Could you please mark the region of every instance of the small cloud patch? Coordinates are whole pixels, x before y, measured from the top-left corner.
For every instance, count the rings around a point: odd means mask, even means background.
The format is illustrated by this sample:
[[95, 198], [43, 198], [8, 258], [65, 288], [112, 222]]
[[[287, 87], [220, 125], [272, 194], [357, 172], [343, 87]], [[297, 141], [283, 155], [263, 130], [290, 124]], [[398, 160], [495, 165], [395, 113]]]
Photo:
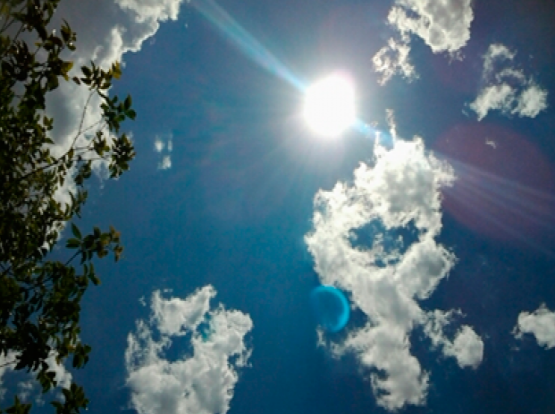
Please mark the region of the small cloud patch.
[[536, 339], [539, 345], [548, 349], [555, 348], [555, 312], [550, 311], [543, 303], [537, 310], [531, 313], [527, 312], [521, 312], [518, 317], [518, 321], [516, 326], [513, 331], [514, 336], [519, 340], [525, 334], [532, 334]]
[[512, 66], [516, 53], [502, 44], [491, 44], [484, 56], [483, 73], [482, 77], [485, 85], [479, 92], [475, 100], [470, 104], [470, 108], [476, 112], [479, 121], [485, 118], [490, 111], [498, 111], [506, 115], [514, 115], [533, 118], [547, 108], [547, 91], [539, 86], [532, 77], [528, 76], [521, 70]]
[[165, 170], [171, 168], [172, 164], [171, 158], [171, 154], [173, 150], [173, 136], [170, 132], [170, 134], [158, 135], [155, 137], [154, 146], [154, 151], [160, 155], [158, 165], [158, 169]]

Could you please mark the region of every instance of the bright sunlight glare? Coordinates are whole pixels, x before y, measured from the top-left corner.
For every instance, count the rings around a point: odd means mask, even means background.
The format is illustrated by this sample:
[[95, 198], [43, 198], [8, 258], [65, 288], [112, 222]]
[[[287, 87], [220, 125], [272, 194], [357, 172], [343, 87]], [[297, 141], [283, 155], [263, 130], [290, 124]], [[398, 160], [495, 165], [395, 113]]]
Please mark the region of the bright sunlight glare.
[[355, 99], [354, 87], [350, 81], [345, 77], [340, 75], [334, 74], [318, 81], [309, 87], [306, 92], [304, 107], [304, 116], [310, 128], [316, 133], [321, 136], [328, 137], [335, 137], [339, 135], [353, 124], [356, 120]]

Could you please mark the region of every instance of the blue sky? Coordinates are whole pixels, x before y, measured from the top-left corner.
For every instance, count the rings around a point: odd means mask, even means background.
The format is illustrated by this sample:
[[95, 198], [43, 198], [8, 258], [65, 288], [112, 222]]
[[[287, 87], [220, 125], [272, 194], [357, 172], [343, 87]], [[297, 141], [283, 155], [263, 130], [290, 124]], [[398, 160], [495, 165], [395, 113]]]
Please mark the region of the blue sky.
[[[87, 369], [70, 373], [89, 390], [90, 412], [187, 413], [381, 413], [397, 411], [411, 413], [551, 413], [555, 404], [555, 297], [553, 240], [555, 189], [553, 130], [553, 3], [542, 1], [399, 0], [395, 1], [252, 1], [104, 0], [62, 4], [57, 17], [65, 17], [78, 33], [77, 63], [95, 58], [101, 65], [122, 58], [125, 73], [112, 92], [132, 95], [138, 118], [125, 126], [131, 132], [137, 153], [129, 172], [116, 182], [93, 178], [80, 228], [114, 225], [121, 232], [126, 251], [121, 263], [98, 262], [102, 285], [87, 293], [82, 311], [83, 340], [94, 347]], [[359, 124], [334, 139], [323, 139], [308, 128], [302, 114], [305, 87], [336, 70], [348, 75], [354, 83]], [[351, 305], [351, 320], [341, 332], [322, 331], [311, 312], [310, 291], [320, 284], [333, 285], [344, 291]], [[54, 116], [58, 114], [57, 143], [63, 149], [66, 134], [75, 128], [70, 115], [84, 98], [68, 88], [50, 99]], [[8, 372], [2, 373], [4, 385], [23, 392]]]

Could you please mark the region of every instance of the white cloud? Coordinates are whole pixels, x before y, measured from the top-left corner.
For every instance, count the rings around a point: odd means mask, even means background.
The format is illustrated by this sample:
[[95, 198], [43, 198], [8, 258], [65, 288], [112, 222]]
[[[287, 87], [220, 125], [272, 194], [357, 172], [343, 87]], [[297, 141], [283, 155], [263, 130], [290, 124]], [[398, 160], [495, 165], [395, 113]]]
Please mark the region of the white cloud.
[[204, 319], [206, 314], [210, 308], [210, 300], [215, 297], [216, 291], [210, 286], [206, 286], [185, 300], [177, 298], [166, 299], [162, 298], [159, 290], [153, 293], [151, 306], [153, 314], [153, 320], [160, 332], [165, 335], [172, 336], [176, 335], [179, 336], [184, 335], [189, 331], [195, 330]]
[[165, 155], [162, 159], [158, 165], [158, 168], [164, 170], [171, 168], [172, 164], [171, 162], [171, 158], [169, 155]]
[[491, 44], [489, 47], [487, 52], [484, 56], [484, 71], [488, 76], [495, 72], [495, 63], [499, 61], [507, 60], [512, 61], [517, 54], [513, 51], [512, 51], [502, 44]]
[[547, 108], [547, 91], [532, 83], [529, 83], [528, 87], [521, 93], [516, 106], [512, 111], [513, 114], [516, 114], [522, 117], [529, 117], [534, 118], [542, 111]]
[[359, 354], [359, 358], [362, 365], [380, 370], [384, 374], [373, 372], [370, 376], [371, 384], [377, 399], [378, 404], [390, 410], [396, 410], [407, 404], [420, 405], [424, 403], [428, 387], [429, 375], [421, 369], [419, 362], [410, 352], [410, 344], [407, 337], [407, 332], [403, 327], [381, 324], [373, 326], [369, 323], [363, 328], [349, 335], [344, 344], [333, 351], [337, 354], [342, 354], [348, 350], [352, 350]]
[[46, 360], [50, 371], [55, 373], [55, 378], [57, 382], [59, 387], [69, 388], [71, 384], [72, 378], [72, 374], [66, 370], [65, 366], [57, 363], [56, 360], [56, 354], [52, 352]]
[[158, 169], [165, 170], [171, 168], [172, 164], [171, 157], [171, 153], [173, 150], [173, 136], [170, 132], [169, 134], [157, 135], [154, 142], [154, 151], [160, 154], [160, 159], [158, 163]]
[[[426, 313], [416, 301], [430, 296], [440, 281], [446, 277], [456, 260], [455, 256], [434, 240], [441, 230], [440, 187], [453, 183], [454, 175], [451, 167], [425, 151], [423, 141], [416, 136], [411, 142], [395, 138], [389, 151], [377, 145], [372, 165], [362, 164], [355, 170], [353, 184], [338, 183], [331, 191], [319, 191], [315, 197], [314, 230], [306, 236], [306, 242], [315, 262], [315, 269], [322, 283], [336, 286], [350, 293], [352, 302], [368, 317], [365, 327], [350, 332], [343, 343], [332, 345], [332, 351], [337, 355], [354, 351], [362, 365], [380, 371], [371, 373], [370, 379], [378, 403], [389, 410], [398, 409], [408, 404], [424, 404], [430, 375], [421, 368], [419, 361], [410, 353], [409, 334], [416, 325], [428, 326], [434, 314]], [[433, 336], [443, 347], [444, 354], [456, 358], [461, 366], [477, 366], [481, 360], [481, 340], [469, 327], [463, 327], [453, 342], [446, 340], [441, 329], [434, 330]], [[364, 232], [366, 225], [377, 222], [385, 229], [383, 234], [375, 234], [372, 246], [352, 246], [358, 232]], [[414, 235], [391, 247], [384, 243], [387, 232], [414, 229]], [[471, 350], [465, 349], [465, 344], [471, 345]]]
[[555, 313], [546, 308], [545, 304], [542, 304], [537, 310], [532, 313], [526, 312], [521, 312], [518, 317], [518, 321], [513, 333], [516, 338], [521, 338], [523, 334], [530, 334], [534, 335], [539, 345], [549, 349], [555, 347]]
[[470, 26], [474, 16], [473, 14], [471, 0], [398, 0], [397, 5], [392, 8], [388, 17], [389, 23], [402, 33], [416, 34], [431, 48], [434, 53], [443, 52], [455, 52], [464, 47], [470, 38]]
[[509, 85], [504, 83], [499, 85], [492, 85], [484, 88], [480, 93], [474, 102], [470, 103], [470, 108], [476, 112], [479, 120], [483, 119], [491, 110], [500, 110], [505, 112], [509, 112], [511, 107], [515, 101], [515, 90]]
[[[210, 311], [209, 302], [217, 294], [212, 286], [206, 286], [184, 299], [175, 298], [163, 299], [159, 291], [154, 292], [152, 299], [152, 315], [149, 323], [137, 321], [137, 332], [128, 334], [128, 345], [125, 356], [127, 375], [127, 384], [132, 390], [131, 404], [140, 414], [173, 413], [224, 414], [228, 411], [234, 388], [238, 380], [237, 368], [246, 366], [252, 350], [245, 345], [244, 337], [252, 328], [252, 322], [249, 316], [238, 311], [224, 309], [222, 305]], [[165, 358], [165, 352], [172, 344], [172, 337], [191, 335], [191, 353], [183, 353], [179, 359], [171, 361]], [[153, 334], [154, 329], [159, 333]]]
[[389, 81], [394, 75], [398, 74], [410, 81], [417, 77], [414, 67], [411, 63], [409, 57], [410, 47], [409, 43], [402, 40], [397, 40], [393, 38], [390, 38], [387, 45], [380, 49], [373, 59], [374, 68], [377, 73], [381, 74], [380, 84], [383, 85]]
[[179, 12], [180, 0], [116, 0], [116, 3], [123, 9], [134, 11], [136, 21], [140, 23], [146, 23], [147, 26], [150, 27], [153, 33], [158, 29], [160, 20], [164, 21], [169, 19], [176, 20]]
[[391, 9], [388, 15], [388, 23], [399, 33], [399, 39], [390, 38], [387, 45], [380, 49], [373, 59], [374, 69], [381, 74], [380, 84], [385, 84], [392, 76], [399, 74], [406, 78], [410, 81], [416, 77], [416, 72], [409, 59], [411, 34], [419, 37], [431, 48], [434, 53], [447, 52], [453, 55], [465, 46], [470, 38], [470, 26], [474, 16], [473, 14], [471, 0], [446, 0], [442, 1], [430, 0], [397, 0], [395, 5]]
[[547, 108], [547, 91], [538, 86], [532, 77], [527, 77], [524, 72], [511, 66], [517, 53], [501, 44], [491, 44], [484, 56], [483, 73], [483, 80], [485, 84], [475, 100], [470, 104], [470, 108], [478, 114], [478, 120], [482, 120], [490, 111], [497, 110], [504, 114], [515, 115], [522, 117], [536, 117], [539, 113]]
[[471, 327], [464, 325], [456, 335], [454, 342], [445, 348], [445, 353], [456, 358], [459, 365], [462, 368], [468, 367], [477, 368], [480, 364], [483, 358], [484, 346], [483, 342]]
[[483, 359], [484, 345], [480, 337], [475, 333], [473, 329], [466, 325], [462, 326], [455, 336], [454, 340], [450, 341], [444, 334], [444, 328], [448, 325], [452, 323], [453, 315], [461, 315], [461, 312], [455, 311], [444, 312], [436, 310], [427, 314], [428, 319], [425, 325], [424, 329], [426, 333], [432, 341], [433, 345], [441, 348], [444, 355], [454, 357], [461, 368], [477, 368]]

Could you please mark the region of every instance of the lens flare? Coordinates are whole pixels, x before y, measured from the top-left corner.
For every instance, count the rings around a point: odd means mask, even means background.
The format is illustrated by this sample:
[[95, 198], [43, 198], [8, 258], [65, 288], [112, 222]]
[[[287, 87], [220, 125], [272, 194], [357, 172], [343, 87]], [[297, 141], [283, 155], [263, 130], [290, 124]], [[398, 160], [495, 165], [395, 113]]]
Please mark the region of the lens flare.
[[311, 291], [310, 299], [315, 315], [319, 324], [326, 330], [330, 332], [338, 332], [344, 328], [349, 321], [350, 313], [349, 303], [344, 294], [338, 289], [333, 286], [321, 285]]

